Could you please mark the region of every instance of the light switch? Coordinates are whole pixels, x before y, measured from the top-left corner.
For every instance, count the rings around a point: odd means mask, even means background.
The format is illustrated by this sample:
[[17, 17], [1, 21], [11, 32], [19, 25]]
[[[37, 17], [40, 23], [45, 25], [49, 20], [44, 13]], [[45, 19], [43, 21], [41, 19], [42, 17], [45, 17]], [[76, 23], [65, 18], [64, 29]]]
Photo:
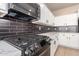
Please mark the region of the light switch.
[[54, 41], [54, 46], [56, 43], [56, 41]]

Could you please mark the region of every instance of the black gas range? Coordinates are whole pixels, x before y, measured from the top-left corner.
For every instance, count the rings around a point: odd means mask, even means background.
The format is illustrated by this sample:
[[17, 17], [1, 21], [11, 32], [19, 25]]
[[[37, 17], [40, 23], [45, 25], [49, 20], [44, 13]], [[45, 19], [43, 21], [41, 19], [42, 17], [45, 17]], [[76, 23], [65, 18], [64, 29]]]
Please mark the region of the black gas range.
[[[44, 55], [45, 57], [44, 51], [46, 51], [48, 48], [50, 50], [50, 44], [51, 38], [47, 37], [48, 36], [36, 35], [18, 35], [14, 36], [11, 36], [4, 38], [4, 42], [5, 41], [11, 45], [15, 47], [21, 51], [21, 55], [24, 56], [35, 56]], [[49, 54], [47, 53], [47, 55], [50, 55], [50, 53]], [[50, 51], [49, 51], [49, 52], [50, 52]], [[46, 52], [45, 52], [45, 53], [46, 53]]]

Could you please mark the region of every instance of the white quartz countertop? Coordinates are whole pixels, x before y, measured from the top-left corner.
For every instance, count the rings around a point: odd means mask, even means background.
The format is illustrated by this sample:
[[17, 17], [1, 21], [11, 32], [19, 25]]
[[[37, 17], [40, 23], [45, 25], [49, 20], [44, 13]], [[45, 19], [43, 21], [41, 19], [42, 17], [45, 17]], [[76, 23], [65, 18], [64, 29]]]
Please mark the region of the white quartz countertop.
[[0, 41], [0, 56], [20, 56], [21, 55], [21, 51], [7, 43], [8, 42], [2, 41]]
[[46, 32], [48, 33], [37, 34], [40, 35], [47, 36], [51, 38], [53, 38], [53, 35], [57, 35], [59, 33], [57, 32]]

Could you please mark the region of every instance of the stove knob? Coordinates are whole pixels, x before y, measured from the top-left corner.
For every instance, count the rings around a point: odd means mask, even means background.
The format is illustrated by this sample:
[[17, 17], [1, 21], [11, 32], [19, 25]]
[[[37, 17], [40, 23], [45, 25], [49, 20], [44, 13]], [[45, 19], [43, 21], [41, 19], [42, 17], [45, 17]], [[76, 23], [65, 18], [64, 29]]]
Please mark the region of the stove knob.
[[39, 46], [36, 42], [35, 45], [35, 49], [39, 48]]
[[41, 47], [45, 46], [47, 42], [46, 40], [42, 40], [40, 43]]
[[47, 44], [49, 44], [49, 46], [52, 39], [48, 38], [46, 40]]
[[33, 53], [34, 51], [34, 46], [32, 46], [28, 49]]
[[31, 51], [27, 49], [25, 52], [26, 55], [31, 55]]
[[27, 49], [25, 52], [26, 55], [29, 55], [29, 53]]

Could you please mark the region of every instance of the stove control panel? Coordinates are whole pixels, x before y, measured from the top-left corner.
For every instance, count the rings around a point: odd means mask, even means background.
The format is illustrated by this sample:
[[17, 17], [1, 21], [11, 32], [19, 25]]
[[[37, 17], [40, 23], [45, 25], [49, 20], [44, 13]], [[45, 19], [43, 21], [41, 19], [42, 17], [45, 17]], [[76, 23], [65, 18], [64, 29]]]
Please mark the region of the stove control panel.
[[45, 46], [50, 45], [51, 38], [44, 36], [46, 37], [42, 37], [44, 38], [39, 40], [41, 41], [36, 42], [28, 47], [29, 48], [24, 49], [23, 54], [23, 56], [31, 56], [35, 54], [37, 52], [42, 48]]

